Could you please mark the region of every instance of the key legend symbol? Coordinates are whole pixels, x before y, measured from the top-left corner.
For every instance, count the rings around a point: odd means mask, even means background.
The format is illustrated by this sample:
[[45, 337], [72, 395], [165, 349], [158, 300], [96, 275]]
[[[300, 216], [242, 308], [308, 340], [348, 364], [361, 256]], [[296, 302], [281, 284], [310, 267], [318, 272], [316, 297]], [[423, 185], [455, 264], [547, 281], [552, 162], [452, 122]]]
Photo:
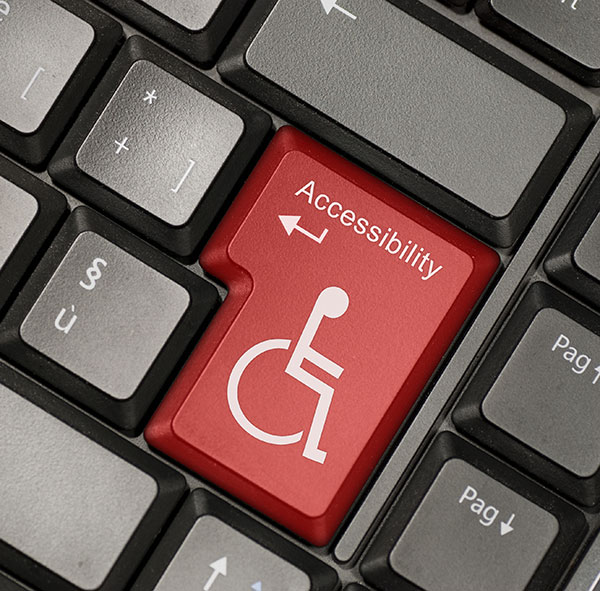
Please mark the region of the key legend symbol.
[[327, 227], [323, 230], [320, 236], [316, 236], [298, 225], [301, 218], [301, 216], [280, 215], [279, 218], [289, 237], [296, 230], [317, 243], [322, 244], [328, 232]]
[[[335, 389], [301, 367], [304, 361], [308, 361], [338, 380], [344, 369], [311, 347], [312, 342], [322, 321], [325, 317], [333, 319], [341, 317], [348, 309], [349, 298], [346, 292], [338, 287], [329, 287], [322, 291], [317, 300], [284, 372], [319, 394], [319, 399], [302, 456], [323, 464], [328, 453], [318, 448]], [[304, 431], [285, 436], [268, 433], [254, 425], [244, 414], [239, 401], [239, 384], [243, 373], [250, 363], [260, 355], [274, 349], [289, 349], [292, 340], [284, 339], [269, 339], [252, 347], [242, 355], [232, 370], [228, 384], [227, 391], [230, 410], [238, 423], [244, 430], [255, 438], [271, 445], [290, 445], [301, 441]]]
[[354, 14], [343, 8], [337, 4], [337, 0], [320, 0], [323, 8], [328, 16], [334, 8], [335, 9], [344, 15], [352, 19], [352, 20], [356, 20], [357, 18]]
[[224, 557], [216, 561], [211, 564], [210, 567], [213, 571], [210, 577], [204, 586], [202, 591], [210, 591], [217, 580], [221, 576], [227, 576], [227, 557]]

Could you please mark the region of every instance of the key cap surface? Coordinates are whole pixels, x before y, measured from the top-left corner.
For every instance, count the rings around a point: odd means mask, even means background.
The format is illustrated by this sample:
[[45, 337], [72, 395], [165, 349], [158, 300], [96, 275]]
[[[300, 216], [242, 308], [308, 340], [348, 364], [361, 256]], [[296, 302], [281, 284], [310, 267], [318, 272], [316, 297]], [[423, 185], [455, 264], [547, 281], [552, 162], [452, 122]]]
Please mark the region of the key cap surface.
[[595, 309], [600, 309], [600, 267], [597, 260], [597, 252], [600, 247], [600, 177], [596, 177], [587, 187], [584, 195], [573, 215], [565, 225], [544, 263], [544, 269], [550, 275], [552, 279], [571, 292], [594, 305]]
[[27, 270], [31, 264], [41, 253], [44, 245], [55, 226], [66, 210], [66, 202], [63, 196], [48, 185], [4, 158], [0, 158], [0, 312], [4, 309], [16, 286], [22, 281]]
[[244, 588], [268, 586], [301, 591], [310, 591], [310, 580], [308, 576], [247, 538], [215, 517], [206, 516], [199, 519], [192, 528], [173, 560], [155, 587], [156, 591], [167, 591], [174, 589], [194, 591], [197, 587], [199, 581], [209, 581], [214, 573], [225, 577], [219, 586], [225, 591], [234, 591]]
[[71, 216], [55, 245], [7, 317], [1, 347], [19, 364], [48, 380], [65, 393], [78, 399], [124, 429], [134, 429], [163, 383], [176, 366], [190, 339], [195, 336], [217, 301], [216, 291], [204, 281], [120, 230], [86, 208], [78, 208]]
[[269, 130], [271, 123], [270, 118], [243, 99], [139, 37], [132, 37], [128, 41], [102, 84], [50, 166], [50, 175], [83, 199], [92, 203], [159, 245], [183, 257], [189, 257], [195, 250], [249, 165]]
[[429, 591], [496, 591], [500, 580], [504, 589], [518, 591], [524, 589], [556, 536], [559, 528], [557, 520], [551, 515], [513, 491], [461, 460], [453, 459], [446, 463], [390, 554], [390, 563], [393, 570], [415, 584]]
[[205, 0], [200, 3], [193, 0], [178, 0], [174, 2], [171, 0], [142, 0], [142, 4], [148, 5], [191, 31], [199, 31], [205, 28], [214, 14], [221, 4], [223, 0]]
[[330, 591], [338, 588], [338, 579], [335, 571], [291, 543], [206, 491], [197, 489], [188, 498], [133, 587], [133, 591], [169, 591], [176, 589], [183, 591], [196, 591], [200, 588], [207, 587], [227, 591], [265, 591], [282, 589], [297, 591]]
[[144, 433], [149, 442], [314, 543], [322, 545], [328, 541], [380, 455], [408, 411], [498, 264], [495, 253], [290, 127], [280, 131], [201, 257], [202, 266], [229, 285], [230, 295], [174, 387]]
[[[183, 491], [183, 477], [119, 439], [88, 419], [84, 421], [52, 400], [53, 395], [34, 387], [22, 378], [17, 378], [3, 366], [0, 371], [2, 381], [11, 385], [0, 384], [0, 464], [3, 470], [0, 485], [0, 543], [2, 547], [0, 564], [44, 591], [87, 589], [103, 590], [122, 588], [156, 535], [166, 517]], [[36, 405], [40, 402], [47, 404], [53, 415]], [[29, 394], [37, 404], [19, 394]]]
[[600, 5], [592, 0], [557, 0], [550, 2], [543, 0], [535, 0], [524, 2], [517, 0], [480, 0], [475, 8], [484, 22], [510, 35], [512, 40], [516, 40], [548, 60], [571, 76], [585, 83], [600, 86], [600, 48], [597, 42], [597, 32], [600, 25]]
[[585, 552], [581, 561], [578, 565], [573, 575], [564, 591], [598, 591], [600, 588], [600, 536], [597, 535], [589, 547]]
[[44, 162], [96, 76], [105, 64], [122, 34], [122, 29], [116, 22], [89, 5], [75, 0], [39, 0], [33, 1], [3, 0], [0, 4], [0, 50], [3, 62], [0, 90], [0, 146], [16, 158], [36, 167]]
[[153, 269], [101, 236], [91, 232], [84, 232], [78, 236], [21, 326], [20, 333], [27, 344], [116, 399], [125, 400], [133, 395], [162, 348], [190, 305], [190, 296], [186, 289]]
[[[13, 1], [0, 13], [2, 20], [0, 24], [4, 70], [3, 83], [0, 87], [0, 120], [22, 133], [32, 133], [36, 131], [91, 45], [95, 34], [92, 26], [50, 0], [39, 0], [35, 2]], [[40, 39], [44, 50], [40, 52]]]
[[[259, 3], [254, 15], [267, 17], [259, 30], [244, 29], [251, 39], [243, 45], [243, 62], [239, 57], [240, 45], [234, 46], [219, 67], [222, 74], [252, 93], [265, 78], [270, 84], [259, 98], [270, 97], [273, 107], [296, 119], [304, 112], [297, 102], [304, 103], [352, 133], [330, 131], [331, 123], [312, 124], [303, 116], [301, 123], [318, 134], [331, 133], [334, 141], [361, 161], [377, 161], [367, 149], [355, 148], [350, 136], [359, 136], [385, 154], [388, 159], [422, 175], [454, 197], [437, 196], [432, 205], [464, 223], [478, 219], [469, 229], [496, 243], [508, 246], [525, 222], [519, 208], [530, 209], [539, 196], [531, 187], [540, 182], [539, 170], [559, 135], [566, 131], [571, 117], [570, 100], [549, 90], [535, 75], [524, 76], [518, 66], [489, 48], [477, 55], [471, 37], [422, 5], [413, 2], [381, 0], [334, 4], [338, 9], [324, 10], [325, 3], [300, 0], [279, 0]], [[397, 168], [391, 171], [380, 154], [377, 169], [381, 169], [403, 188], [412, 187], [416, 198], [426, 199], [433, 194]], [[457, 207], [469, 210], [459, 216]], [[556, 164], [546, 174], [556, 174]]]
[[598, 390], [600, 386], [600, 318], [567, 296], [541, 283], [536, 283], [528, 292], [466, 390], [453, 416], [459, 427], [512, 460], [565, 494], [587, 505], [595, 505], [600, 497], [600, 440], [597, 427], [598, 405]]
[[242, 135], [244, 127], [243, 119], [208, 97], [198, 92], [177, 78], [148, 61], [138, 61], [133, 65], [77, 154], [76, 161], [82, 171], [137, 205], [173, 226], [180, 226], [187, 222]]
[[200, 2], [191, 0], [95, 0], [146, 32], [149, 36], [154, 38], [203, 67], [211, 67], [228, 36], [250, 0], [204, 0]]
[[600, 366], [600, 337], [556, 309], [544, 308], [538, 313], [485, 398], [482, 407], [484, 417], [515, 437], [581, 477], [590, 476], [600, 469], [600, 439], [596, 418], [600, 410], [598, 375], [600, 371], [592, 368]]
[[30, 226], [38, 211], [38, 203], [33, 196], [7, 180], [1, 177], [0, 179], [0, 271]]
[[367, 581], [383, 591], [496, 591], [500, 588], [507, 591], [526, 591], [555, 589], [552, 583], [558, 578], [585, 531], [584, 518], [571, 507], [491, 458], [484, 456], [471, 445], [445, 432], [438, 438], [395, 505], [361, 565], [361, 571]]

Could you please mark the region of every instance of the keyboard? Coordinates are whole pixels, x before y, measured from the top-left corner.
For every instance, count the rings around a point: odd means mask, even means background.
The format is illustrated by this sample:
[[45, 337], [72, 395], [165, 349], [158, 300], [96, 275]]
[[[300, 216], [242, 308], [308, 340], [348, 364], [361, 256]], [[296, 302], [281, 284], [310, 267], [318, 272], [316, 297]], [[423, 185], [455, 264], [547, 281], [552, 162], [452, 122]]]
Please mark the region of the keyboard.
[[600, 5], [589, 0], [0, 0], [0, 591], [600, 591], [600, 173], [600, 47]]

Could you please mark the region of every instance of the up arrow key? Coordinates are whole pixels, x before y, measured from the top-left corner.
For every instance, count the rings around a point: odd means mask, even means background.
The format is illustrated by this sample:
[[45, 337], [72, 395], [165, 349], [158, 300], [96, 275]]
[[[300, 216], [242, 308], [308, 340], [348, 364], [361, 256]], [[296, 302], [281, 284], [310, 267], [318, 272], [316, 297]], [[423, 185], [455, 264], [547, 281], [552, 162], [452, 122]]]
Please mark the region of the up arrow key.
[[510, 518], [505, 522], [501, 522], [500, 526], [501, 530], [501, 536], [505, 536], [515, 530], [514, 529], [511, 525], [515, 517], [515, 514], [512, 514]]
[[224, 557], [210, 564], [210, 568], [214, 570], [204, 587], [202, 591], [210, 591], [218, 577], [227, 575], [227, 557]]
[[337, 0], [320, 0], [323, 8], [328, 16], [334, 8], [335, 9], [355, 21], [358, 18], [356, 16], [348, 11], [337, 4]]

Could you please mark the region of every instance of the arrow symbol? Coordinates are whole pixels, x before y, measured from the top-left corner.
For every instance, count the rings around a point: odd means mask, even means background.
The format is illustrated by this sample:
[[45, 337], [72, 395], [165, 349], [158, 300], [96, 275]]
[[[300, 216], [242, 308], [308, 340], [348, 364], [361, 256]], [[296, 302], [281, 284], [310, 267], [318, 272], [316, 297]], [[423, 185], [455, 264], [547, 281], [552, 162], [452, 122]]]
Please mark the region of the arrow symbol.
[[589, 591], [596, 591], [600, 582], [600, 572], [596, 577], [596, 578], [588, 590]]
[[254, 591], [262, 591], [262, 582], [259, 581], [252, 585], [251, 588]]
[[321, 0], [321, 4], [327, 15], [329, 15], [333, 9], [335, 9], [355, 21], [358, 18], [356, 16], [348, 11], [337, 4], [337, 0]]
[[319, 244], [321, 244], [328, 232], [328, 228], [324, 229], [320, 236], [312, 234], [297, 224], [301, 220], [301, 216], [290, 216], [286, 215], [284, 216], [279, 216], [279, 220], [280, 220], [289, 237], [290, 237], [294, 230], [299, 230], [298, 231]]
[[512, 514], [510, 518], [505, 522], [501, 522], [500, 526], [501, 530], [501, 536], [505, 536], [515, 530], [514, 529], [511, 525], [515, 517], [515, 514]]
[[227, 575], [227, 557], [224, 557], [210, 564], [210, 568], [214, 570], [207, 582], [204, 586], [203, 591], [210, 591], [218, 577]]

